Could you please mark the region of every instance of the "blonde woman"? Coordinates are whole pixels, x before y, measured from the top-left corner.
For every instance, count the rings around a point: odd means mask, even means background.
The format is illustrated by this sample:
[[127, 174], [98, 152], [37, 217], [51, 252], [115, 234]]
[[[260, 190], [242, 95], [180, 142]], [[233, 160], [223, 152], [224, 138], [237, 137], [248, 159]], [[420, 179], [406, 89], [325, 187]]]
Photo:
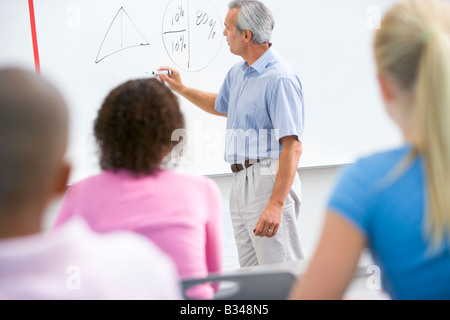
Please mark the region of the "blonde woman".
[[343, 297], [359, 259], [361, 250], [367, 246], [371, 250], [374, 260], [382, 270], [383, 289], [394, 299], [408, 300], [423, 299], [450, 299], [450, 252], [449, 248], [450, 222], [450, 2], [441, 0], [412, 0], [399, 2], [387, 13], [375, 38], [375, 55], [379, 73], [378, 77], [387, 112], [403, 133], [405, 144], [400, 148], [361, 159], [343, 172], [329, 202], [323, 233], [307, 271], [295, 285], [291, 294], [290, 299], [339, 299]]

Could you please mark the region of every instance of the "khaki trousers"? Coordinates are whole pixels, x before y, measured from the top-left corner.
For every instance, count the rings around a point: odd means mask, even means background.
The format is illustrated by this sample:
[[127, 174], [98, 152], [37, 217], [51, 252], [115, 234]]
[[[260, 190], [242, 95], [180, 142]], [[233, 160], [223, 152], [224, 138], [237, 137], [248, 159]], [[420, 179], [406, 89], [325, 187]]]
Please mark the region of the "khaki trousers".
[[280, 263], [300, 260], [304, 258], [299, 231], [298, 220], [301, 203], [301, 183], [297, 173], [283, 209], [282, 220], [277, 235], [272, 238], [254, 236], [253, 232], [264, 210], [268, 204], [275, 184], [279, 161], [270, 159], [261, 162], [234, 174], [230, 200], [230, 211], [239, 258], [240, 266], [245, 267]]

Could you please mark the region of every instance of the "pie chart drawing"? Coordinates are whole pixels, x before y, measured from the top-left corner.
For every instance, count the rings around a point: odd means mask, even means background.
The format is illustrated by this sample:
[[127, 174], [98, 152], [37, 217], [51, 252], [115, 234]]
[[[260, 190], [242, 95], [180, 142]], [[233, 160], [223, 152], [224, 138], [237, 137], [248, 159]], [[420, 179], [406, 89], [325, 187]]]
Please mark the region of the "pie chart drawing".
[[117, 53], [131, 48], [149, 46], [150, 44], [145, 38], [142, 32], [138, 28], [130, 16], [122, 6], [118, 11], [111, 23], [102, 42], [96, 58], [96, 64], [100, 63], [103, 60]]
[[166, 52], [175, 64], [180, 68], [186, 71], [193, 72], [198, 72], [209, 66], [214, 60], [219, 52], [223, 41], [222, 32], [222, 20], [214, 7], [209, 0], [171, 0], [163, 17], [163, 41]]

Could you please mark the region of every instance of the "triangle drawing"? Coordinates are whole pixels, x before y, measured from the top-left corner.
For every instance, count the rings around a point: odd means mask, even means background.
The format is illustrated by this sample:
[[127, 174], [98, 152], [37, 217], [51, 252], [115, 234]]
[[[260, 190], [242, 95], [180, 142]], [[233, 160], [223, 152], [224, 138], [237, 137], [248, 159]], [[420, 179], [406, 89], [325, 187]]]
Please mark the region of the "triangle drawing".
[[116, 53], [130, 48], [150, 45], [138, 28], [136, 26], [128, 14], [122, 6], [115, 16], [103, 40], [96, 58], [96, 64]]

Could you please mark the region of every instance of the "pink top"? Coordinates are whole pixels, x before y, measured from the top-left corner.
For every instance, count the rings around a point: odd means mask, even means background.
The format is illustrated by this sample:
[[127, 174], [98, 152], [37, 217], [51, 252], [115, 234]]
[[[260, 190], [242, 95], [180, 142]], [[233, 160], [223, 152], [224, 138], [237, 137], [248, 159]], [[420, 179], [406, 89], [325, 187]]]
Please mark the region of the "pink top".
[[[74, 215], [81, 216], [86, 220], [93, 230], [101, 233], [117, 230], [130, 230], [143, 235], [152, 241], [174, 260], [181, 278], [203, 277], [210, 273], [220, 272], [222, 268], [222, 248], [221, 197], [219, 188], [211, 179], [201, 176], [188, 175], [166, 170], [163, 170], [153, 176], [137, 178], [127, 172], [123, 171], [117, 173], [107, 172], [88, 178], [71, 186], [65, 196], [56, 223], [57, 227]], [[195, 292], [196, 297], [200, 294], [202, 299], [211, 299], [213, 291], [208, 285], [206, 292], [204, 287]]]

